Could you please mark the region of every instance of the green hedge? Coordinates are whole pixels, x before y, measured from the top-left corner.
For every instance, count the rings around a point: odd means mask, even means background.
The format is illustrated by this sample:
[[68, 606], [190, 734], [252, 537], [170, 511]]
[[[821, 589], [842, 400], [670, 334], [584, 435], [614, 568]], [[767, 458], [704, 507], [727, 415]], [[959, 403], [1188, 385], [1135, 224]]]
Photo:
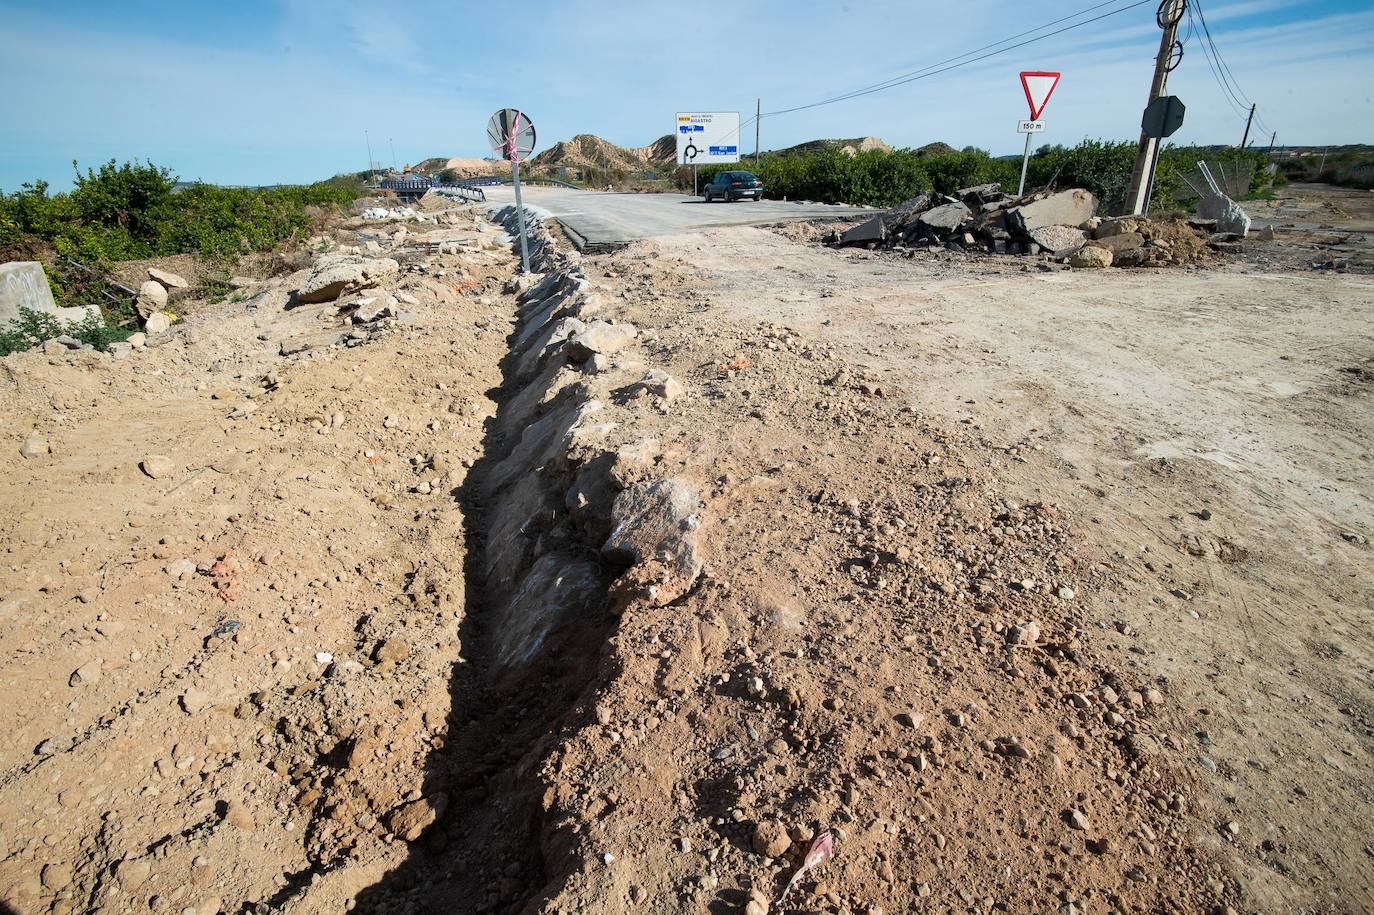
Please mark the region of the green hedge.
[[[0, 259], [43, 248], [103, 271], [113, 262], [194, 252], [227, 268], [242, 254], [269, 251], [285, 241], [309, 232], [322, 214], [339, 211], [362, 193], [362, 181], [334, 179], [309, 185], [268, 188], [226, 188], [200, 183], [179, 188], [171, 171], [148, 162], [116, 163], [112, 160], [95, 170], [77, 171], [73, 191], [52, 194], [46, 181], [27, 183], [17, 192], [0, 195]], [[98, 291], [79, 271], [68, 271], [58, 262], [47, 264], [58, 302], [75, 304], [97, 300]]]
[[[766, 197], [889, 207], [925, 191], [950, 194], [961, 188], [996, 181], [1010, 193], [1016, 189], [1021, 164], [1019, 157], [994, 158], [981, 150], [930, 154], [904, 149], [890, 152], [870, 150], [852, 156], [838, 150], [787, 156], [764, 155], [757, 163], [749, 159], [736, 165], [702, 167], [698, 179], [703, 185], [721, 170], [748, 170], [763, 179]], [[1053, 146], [1040, 148], [1028, 162], [1027, 190], [1037, 189], [1053, 183], [1056, 188], [1085, 187], [1104, 201], [1104, 210], [1110, 211], [1123, 202], [1136, 152], [1136, 143], [1087, 140], [1073, 147]], [[1180, 176], [1193, 170], [1197, 160], [1254, 158], [1256, 166], [1252, 191], [1268, 182], [1267, 157], [1262, 153], [1192, 147], [1168, 147], [1161, 153], [1151, 207], [1172, 207], [1188, 191]], [[691, 187], [691, 170], [678, 170], [679, 187]]]

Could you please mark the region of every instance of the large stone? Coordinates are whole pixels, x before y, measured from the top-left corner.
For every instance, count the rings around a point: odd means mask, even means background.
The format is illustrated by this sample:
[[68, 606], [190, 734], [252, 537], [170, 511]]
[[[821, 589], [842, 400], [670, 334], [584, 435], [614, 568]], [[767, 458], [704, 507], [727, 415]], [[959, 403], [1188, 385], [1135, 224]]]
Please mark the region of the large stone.
[[140, 465], [147, 476], [154, 479], [161, 479], [169, 476], [175, 471], [176, 466], [172, 459], [164, 455], [150, 454], [144, 457]]
[[358, 301], [357, 308], [352, 317], [353, 323], [370, 323], [395, 315], [398, 304], [396, 298], [385, 292]]
[[1028, 234], [1031, 240], [1046, 250], [1052, 252], [1068, 254], [1083, 246], [1087, 237], [1085, 231], [1069, 226], [1057, 225], [1039, 227], [1031, 230]]
[[1102, 247], [1112, 252], [1114, 260], [1125, 251], [1137, 249], [1143, 247], [1145, 243], [1144, 236], [1137, 232], [1125, 232], [1094, 240], [1094, 245]]
[[171, 326], [171, 317], [165, 312], [158, 311], [151, 314], [147, 317], [144, 326], [145, 335], [153, 335], [167, 332]]
[[1207, 195], [1200, 200], [1197, 207], [1197, 218], [1204, 220], [1216, 220], [1216, 231], [1244, 237], [1248, 234], [1251, 223], [1250, 217], [1237, 202], [1225, 195]]
[[682, 480], [671, 479], [633, 484], [617, 496], [612, 509], [612, 532], [602, 548], [602, 556], [612, 563], [630, 563], [631, 567], [615, 584], [613, 599], [618, 610], [633, 599], [640, 598], [662, 607], [688, 592], [700, 573], [703, 563], [698, 542], [700, 525], [698, 493]]
[[168, 290], [189, 288], [189, 282], [185, 279], [177, 274], [154, 267], [150, 267], [147, 272], [150, 278], [158, 282]]
[[1113, 256], [1110, 250], [1094, 244], [1084, 246], [1070, 256], [1069, 261], [1070, 266], [1077, 268], [1105, 268], [1112, 264]]
[[1092, 233], [1094, 239], [1101, 239], [1125, 233], [1138, 232], [1145, 221], [1142, 217], [1132, 216], [1121, 216], [1102, 219]]
[[597, 319], [567, 340], [566, 349], [569, 359], [574, 362], [584, 362], [596, 354], [611, 355], [628, 346], [637, 337], [637, 330], [633, 324], [625, 323], [613, 324]]
[[391, 258], [363, 259], [340, 255], [322, 256], [297, 292], [296, 302], [306, 304], [333, 301], [345, 293], [379, 285], [383, 281], [399, 273], [399, 264]]
[[1053, 225], [1078, 227], [1096, 214], [1098, 203], [1094, 195], [1084, 189], [1071, 189], [1007, 210], [1010, 229], [1026, 236], [1034, 229]]
[[153, 280], [149, 280], [142, 283], [135, 300], [135, 304], [140, 317], [146, 319], [151, 315], [164, 309], [168, 301], [168, 293], [166, 288], [161, 284]]
[[639, 383], [640, 389], [660, 398], [667, 402], [671, 402], [681, 395], [683, 390], [681, 383], [664, 370], [659, 368], [649, 369]]
[[50, 446], [48, 441], [38, 436], [33, 436], [25, 440], [20, 449], [21, 456], [27, 459], [42, 457], [50, 453]]
[[42, 264], [35, 262], [11, 262], [0, 265], [0, 329], [4, 328], [19, 317], [20, 309], [51, 313], [55, 313], [56, 307]]
[[917, 222], [918, 226], [941, 235], [947, 235], [953, 232], [972, 216], [972, 212], [964, 203], [956, 201], [927, 210], [918, 217]]

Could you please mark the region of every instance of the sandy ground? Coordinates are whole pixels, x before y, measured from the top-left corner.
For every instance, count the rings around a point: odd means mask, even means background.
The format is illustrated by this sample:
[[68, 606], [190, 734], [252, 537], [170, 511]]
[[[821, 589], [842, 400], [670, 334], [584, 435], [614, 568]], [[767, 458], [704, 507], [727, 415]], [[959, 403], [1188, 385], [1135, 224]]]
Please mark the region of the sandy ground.
[[[0, 404], [8, 446], [33, 437], [50, 450], [13, 465], [0, 484], [5, 563], [0, 572], [0, 645], [4, 658], [4, 747], [0, 767], [0, 908], [7, 912], [249, 911], [290, 900], [320, 870], [346, 859], [355, 864], [354, 892], [405, 854], [396, 817], [412, 816], [428, 753], [445, 739], [464, 594], [465, 513], [454, 497], [481, 446], [512, 300], [499, 292], [513, 261], [507, 247], [457, 255], [399, 254], [423, 268], [392, 280], [414, 298], [412, 321], [383, 321], [345, 347], [338, 303], [286, 307], [303, 274], [255, 287], [222, 304], [189, 303], [185, 325], [121, 362], [95, 352], [58, 357], [21, 353], [0, 362]], [[481, 240], [469, 215], [454, 237]], [[146, 470], [157, 455], [167, 460], [155, 478]], [[319, 910], [343, 911], [340, 896]]]
[[[0, 911], [39, 912], [770, 913], [1371, 911], [1368, 831], [1371, 704], [1369, 411], [1374, 283], [1355, 273], [1254, 267], [1082, 273], [938, 253], [912, 259], [827, 249], [754, 227], [659, 238], [581, 261], [580, 317], [636, 325], [632, 345], [581, 363], [531, 321], [570, 319], [506, 292], [515, 262], [506, 237], [462, 211], [429, 238], [356, 222], [338, 230], [335, 245], [374, 241], [403, 268], [386, 286], [414, 300], [402, 318], [350, 329], [346, 307], [292, 303], [305, 272], [263, 283], [222, 303], [185, 303], [186, 325], [129, 358], [19, 354], [0, 361], [0, 403], [13, 471], [0, 482], [0, 644], [5, 666], [0, 763]], [[705, 564], [690, 586], [659, 602], [602, 552], [607, 501], [669, 477], [688, 490]], [[547, 648], [516, 664], [497, 650], [512, 637], [492, 576], [524, 554], [564, 556], [611, 586], [548, 635]], [[603, 451], [581, 446], [514, 480], [509, 457], [573, 398], [594, 398]], [[837, 854], [777, 901], [813, 838], [830, 830]], [[680, 387], [655, 395], [641, 382], [648, 366], [665, 368]]]
[[1374, 871], [1365, 826], [1370, 808], [1371, 632], [1367, 608], [1374, 571], [1365, 539], [1371, 532], [1370, 452], [1374, 285], [1367, 277], [1254, 271], [1246, 267], [1192, 270], [1022, 273], [1003, 267], [952, 269], [941, 258], [902, 260], [801, 245], [753, 228], [652, 241], [653, 252], [684, 262], [695, 289], [724, 321], [779, 321], [835, 346], [852, 364], [878, 370], [902, 386], [918, 408], [972, 426], [995, 453], [995, 475], [1023, 496], [1063, 504], [1091, 520], [1091, 540], [1114, 554], [1127, 587], [1097, 622], [1130, 667], [1164, 676], [1181, 695], [1180, 729], [1222, 820], [1216, 826], [1263, 908], [1281, 912], [1296, 900], [1333, 910], [1370, 909]]

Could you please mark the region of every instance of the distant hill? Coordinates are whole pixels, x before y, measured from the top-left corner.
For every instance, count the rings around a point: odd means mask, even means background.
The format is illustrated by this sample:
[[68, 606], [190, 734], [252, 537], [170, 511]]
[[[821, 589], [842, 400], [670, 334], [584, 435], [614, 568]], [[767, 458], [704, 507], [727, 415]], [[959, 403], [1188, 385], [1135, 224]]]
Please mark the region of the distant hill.
[[651, 169], [672, 167], [676, 157], [675, 137], [669, 133], [646, 147], [623, 147], [591, 134], [582, 134], [556, 144], [533, 157], [531, 164], [536, 167], [562, 167], [611, 171], [637, 172]]
[[880, 138], [870, 136], [850, 139], [817, 139], [778, 150], [772, 150], [767, 154], [781, 156], [791, 156], [812, 154], [826, 150], [837, 149], [849, 155], [854, 155], [859, 152], [871, 150], [892, 151], [892, 147]]
[[948, 144], [937, 141], [922, 146], [915, 150], [916, 156], [931, 156], [952, 154], [959, 151]]
[[412, 172], [432, 177], [447, 169], [451, 169], [461, 178], [481, 177], [501, 173], [503, 168], [508, 170], [510, 166], [501, 159], [489, 158], [437, 157], [424, 160], [410, 167]]

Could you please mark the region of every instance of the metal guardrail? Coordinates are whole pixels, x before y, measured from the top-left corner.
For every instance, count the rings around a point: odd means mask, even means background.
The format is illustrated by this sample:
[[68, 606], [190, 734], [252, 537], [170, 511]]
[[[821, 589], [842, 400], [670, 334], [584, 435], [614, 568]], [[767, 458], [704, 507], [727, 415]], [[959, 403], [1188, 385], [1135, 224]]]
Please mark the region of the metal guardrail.
[[[486, 176], [463, 180], [460, 184], [472, 187], [483, 186], [507, 185], [512, 184], [512, 178], [508, 176]], [[521, 185], [534, 185], [559, 186], [579, 190], [583, 189], [579, 185], [558, 179], [552, 178], [522, 176]]]
[[448, 197], [454, 197], [469, 202], [485, 202], [486, 198], [485, 192], [479, 187], [471, 187], [460, 184], [458, 185], [441, 185], [433, 188], [435, 193]]

